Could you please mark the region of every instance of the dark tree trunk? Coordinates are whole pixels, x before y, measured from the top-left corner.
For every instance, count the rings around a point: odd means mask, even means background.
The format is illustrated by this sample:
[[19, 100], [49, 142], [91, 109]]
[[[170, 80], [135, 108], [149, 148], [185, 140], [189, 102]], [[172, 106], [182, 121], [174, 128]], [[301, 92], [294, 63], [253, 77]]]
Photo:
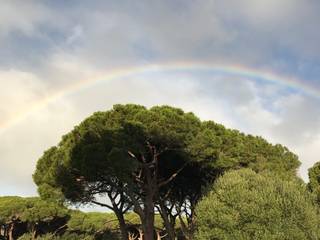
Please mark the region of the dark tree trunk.
[[183, 218], [180, 214], [179, 217], [179, 218], [182, 232], [184, 236], [187, 240], [190, 240], [189, 231], [187, 224], [185, 223]]
[[5, 239], [9, 238], [8, 237], [8, 225], [5, 226], [4, 235]]
[[185, 221], [181, 215], [182, 214], [179, 214], [179, 218], [181, 225], [181, 229], [184, 235], [187, 240], [192, 240], [192, 238], [194, 231], [194, 215], [188, 216], [186, 215], [187, 220], [187, 224]]
[[147, 194], [144, 205], [144, 220], [143, 224], [144, 236], [144, 240], [154, 240], [154, 213], [155, 215], [154, 206], [153, 196], [153, 192], [151, 189], [150, 193]]
[[[166, 150], [158, 152], [159, 149], [152, 145], [147, 141], [146, 144], [148, 149], [148, 153], [141, 153], [136, 156], [133, 152], [128, 151], [129, 156], [130, 156], [138, 161], [141, 167], [136, 173], [135, 177], [135, 183], [139, 185], [143, 193], [139, 197], [139, 199], [135, 197], [135, 194], [130, 190], [130, 186], [127, 190], [127, 193], [131, 200], [134, 206], [134, 210], [139, 216], [142, 224], [143, 234], [143, 240], [154, 240], [155, 236], [154, 230], [155, 206], [155, 201], [158, 197], [159, 192], [159, 188], [167, 184], [173, 180], [179, 173], [183, 169], [185, 165], [179, 169], [167, 179], [159, 181], [159, 175], [158, 168], [159, 160], [158, 156]], [[168, 226], [168, 230], [172, 228]], [[141, 200], [142, 202], [142, 207], [141, 204]]]
[[118, 211], [115, 211], [115, 213], [117, 217], [119, 224], [121, 235], [121, 239], [124, 240], [128, 240], [128, 233], [124, 217], [123, 213]]
[[171, 240], [175, 240], [175, 228], [174, 230], [175, 224], [175, 219], [172, 215], [170, 218], [169, 214], [170, 214], [167, 209], [164, 202], [161, 199], [159, 202], [160, 208], [160, 212], [162, 219], [163, 219], [165, 228], [168, 235], [168, 239]]
[[11, 222], [8, 229], [8, 240], [14, 240], [13, 237], [13, 232], [15, 223], [13, 222]]
[[126, 200], [124, 195], [125, 189], [122, 185], [122, 189], [120, 190], [111, 189], [111, 190], [107, 192], [108, 197], [111, 202], [112, 206], [108, 204], [99, 202], [94, 200], [91, 202], [100, 206], [106, 207], [113, 211], [115, 214], [117, 218], [119, 225], [122, 240], [128, 240], [129, 237], [126, 223], [124, 217], [125, 212], [126, 212], [133, 206], [131, 205], [126, 205]]
[[[112, 208], [118, 220], [121, 234], [121, 239], [124, 240], [128, 240], [128, 233], [124, 217], [124, 212], [125, 212], [128, 210], [124, 210], [124, 203], [123, 194], [119, 193], [118, 193], [113, 196], [112, 192], [111, 192], [109, 193], [108, 194], [109, 198], [112, 204], [113, 208]], [[120, 199], [119, 198], [117, 203], [117, 198], [117, 197], [121, 198]]]

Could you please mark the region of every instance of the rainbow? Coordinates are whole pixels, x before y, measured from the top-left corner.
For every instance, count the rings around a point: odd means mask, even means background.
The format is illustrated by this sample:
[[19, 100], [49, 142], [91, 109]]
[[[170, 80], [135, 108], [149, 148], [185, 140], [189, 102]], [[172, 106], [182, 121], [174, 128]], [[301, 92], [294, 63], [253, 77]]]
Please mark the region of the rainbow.
[[211, 73], [217, 73], [223, 75], [229, 75], [252, 79], [258, 79], [278, 84], [300, 90], [305, 94], [318, 98], [320, 95], [320, 90], [310, 86], [308, 86], [299, 79], [283, 76], [276, 75], [267, 71], [256, 70], [240, 65], [221, 65], [212, 63], [196, 62], [168, 62], [170, 63], [153, 64], [115, 69], [105, 73], [99, 73], [91, 78], [77, 81], [75, 84], [68, 85], [41, 99], [31, 104], [28, 108], [14, 114], [14, 116], [4, 122], [0, 122], [0, 133], [5, 130], [26, 118], [29, 115], [47, 106], [51, 102], [78, 91], [83, 90], [101, 82], [124, 78], [143, 73], [154, 73], [176, 71], [207, 71]]

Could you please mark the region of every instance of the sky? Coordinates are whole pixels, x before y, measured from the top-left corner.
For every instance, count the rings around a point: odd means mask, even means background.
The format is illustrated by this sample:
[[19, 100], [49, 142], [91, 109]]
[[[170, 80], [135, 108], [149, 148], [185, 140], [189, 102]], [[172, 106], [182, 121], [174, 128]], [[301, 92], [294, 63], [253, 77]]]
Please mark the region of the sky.
[[270, 142], [283, 144], [298, 155], [302, 164], [298, 173], [304, 180], [308, 181], [307, 169], [320, 159], [320, 49], [320, 33], [318, 25], [320, 21], [320, 1], [314, 0], [160, 0], [119, 1], [115, 0], [67, 1], [6, 0], [1, 2], [0, 16], [0, 195], [12, 195], [29, 196], [36, 195], [37, 191], [31, 177], [37, 161], [46, 149], [58, 143], [63, 135], [94, 112], [108, 110], [113, 104], [137, 103], [148, 107], [166, 104], [193, 112], [203, 120], [211, 120], [246, 133], [262, 136]]

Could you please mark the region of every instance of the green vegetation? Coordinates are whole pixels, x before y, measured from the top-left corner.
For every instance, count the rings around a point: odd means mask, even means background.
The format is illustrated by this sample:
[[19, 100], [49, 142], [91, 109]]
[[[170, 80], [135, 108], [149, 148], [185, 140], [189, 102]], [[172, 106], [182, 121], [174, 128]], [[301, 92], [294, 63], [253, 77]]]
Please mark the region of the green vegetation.
[[231, 240], [235, 239], [242, 240], [258, 239], [265, 240], [308, 240], [319, 239], [320, 235], [320, 216], [311, 194], [307, 192], [305, 185], [296, 180], [283, 180], [273, 174], [259, 174], [247, 169], [232, 171], [227, 173], [216, 182], [206, 197], [197, 205], [197, 231], [195, 237], [196, 240], [218, 239]]
[[55, 230], [61, 226], [65, 224], [68, 218], [68, 214], [69, 210], [61, 206], [54, 203], [44, 201], [39, 198], [35, 197], [31, 198], [11, 197], [0, 197], [0, 222], [4, 229], [3, 235], [10, 240], [15, 239], [21, 232], [26, 231], [30, 232], [31, 236], [31, 239], [35, 239], [39, 233], [44, 230], [49, 232]]
[[315, 164], [314, 165], [313, 167], [309, 169], [309, 181], [308, 186], [309, 190], [313, 193], [316, 198], [318, 204], [320, 204], [320, 162], [319, 162]]
[[[239, 175], [239, 189], [234, 189], [230, 186], [223, 190], [224, 198], [232, 197], [236, 203], [237, 196], [242, 199], [238, 203], [248, 207], [253, 204], [251, 200], [256, 204], [255, 209], [264, 208], [269, 199], [258, 201], [266, 193], [274, 194], [280, 191], [279, 197], [288, 193], [293, 205], [299, 204], [292, 199], [305, 200], [306, 211], [313, 210], [316, 217], [318, 209], [312, 205], [310, 194], [304, 190], [304, 185], [296, 178], [296, 171], [300, 164], [296, 155], [280, 144], [272, 145], [262, 138], [244, 134], [227, 128], [212, 121], [202, 121], [192, 113], [186, 113], [179, 109], [167, 106], [158, 106], [148, 109], [139, 105], [116, 105], [109, 111], [96, 113], [86, 119], [64, 136], [58, 145], [49, 148], [38, 161], [33, 178], [38, 187], [41, 198], [30, 198], [28, 208], [23, 207], [26, 200], [19, 198], [4, 198], [3, 201], [9, 201], [12, 207], [0, 208], [0, 223], [6, 226], [11, 226], [14, 218], [26, 225], [26, 230], [18, 234], [23, 239], [118, 239], [127, 240], [135, 235], [142, 233], [145, 240], [153, 240], [157, 234], [165, 235], [167, 240], [182, 239], [193, 239], [196, 230], [198, 239], [232, 239], [230, 234], [235, 234], [237, 223], [232, 224], [216, 238], [211, 237], [212, 227], [205, 225], [210, 223], [211, 212], [225, 210], [227, 220], [236, 221], [241, 214], [248, 215], [245, 207], [241, 208], [233, 220], [228, 214], [231, 210], [226, 208], [202, 207], [214, 194], [208, 190], [212, 189], [229, 184], [228, 175]], [[298, 231], [292, 220], [282, 225], [270, 222], [270, 226], [276, 225], [274, 239], [282, 234], [286, 226], [293, 235], [288, 236], [303, 236], [313, 230], [314, 225], [301, 225], [305, 219], [305, 214], [299, 219], [292, 216], [303, 228]], [[94, 204], [112, 211], [112, 214], [100, 213], [85, 213], [68, 209], [64, 206]], [[265, 192], [256, 189], [257, 199], [250, 195], [250, 191], [259, 184], [265, 187]], [[65, 219], [59, 226], [43, 228], [45, 222], [48, 226], [56, 219]], [[257, 215], [252, 221], [258, 229], [265, 229]], [[275, 206], [276, 210], [282, 211], [276, 200], [270, 199], [269, 207]], [[252, 169], [242, 172], [230, 172], [243, 168]], [[240, 235], [238, 239], [261, 239], [248, 237]], [[270, 180], [269, 187], [263, 180]], [[315, 185], [310, 185], [308, 189], [315, 189]], [[211, 231], [203, 231], [207, 226]], [[312, 237], [319, 236], [317, 231]], [[248, 176], [252, 181], [245, 181]], [[313, 221], [313, 214], [308, 220]], [[296, 208], [303, 213], [302, 209]]]

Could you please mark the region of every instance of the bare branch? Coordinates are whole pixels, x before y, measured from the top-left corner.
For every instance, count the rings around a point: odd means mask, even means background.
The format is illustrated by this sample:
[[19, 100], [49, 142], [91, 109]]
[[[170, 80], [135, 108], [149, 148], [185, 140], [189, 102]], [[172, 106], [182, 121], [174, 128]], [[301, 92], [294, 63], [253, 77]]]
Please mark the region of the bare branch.
[[128, 154], [132, 157], [136, 159], [138, 158], [130, 151], [128, 151]]
[[179, 169], [177, 169], [179, 170], [170, 176], [172, 177], [170, 177], [166, 180], [159, 183], [158, 186], [159, 187], [161, 187], [167, 184], [175, 178], [185, 167], [188, 163], [187, 162]]
[[95, 204], [100, 206], [109, 208], [110, 210], [114, 211], [114, 208], [111, 206], [107, 204], [98, 202], [93, 200], [90, 201]]
[[122, 210], [122, 212], [123, 214], [127, 212], [133, 205], [132, 204], [128, 204], [128, 206]]

